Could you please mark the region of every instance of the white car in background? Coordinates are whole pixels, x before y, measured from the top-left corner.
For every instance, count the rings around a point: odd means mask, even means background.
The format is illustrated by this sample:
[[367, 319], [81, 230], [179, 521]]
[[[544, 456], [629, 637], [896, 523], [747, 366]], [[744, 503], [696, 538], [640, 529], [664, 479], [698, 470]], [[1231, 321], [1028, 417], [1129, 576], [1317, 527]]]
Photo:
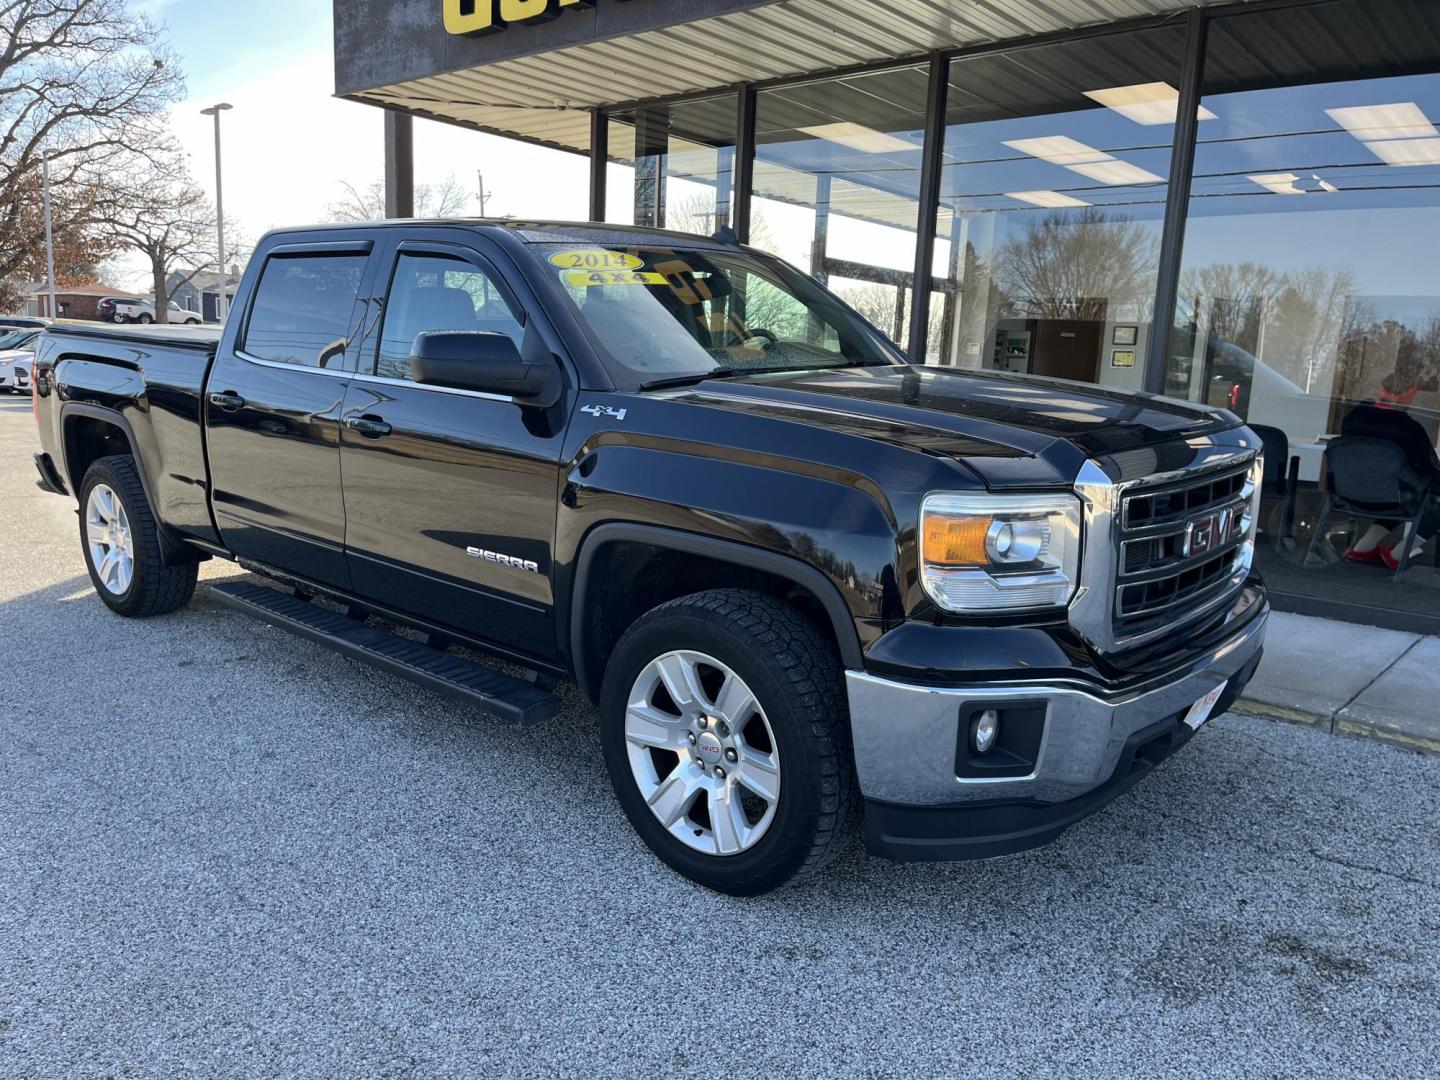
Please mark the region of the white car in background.
[[[113, 306], [113, 318], [116, 323], [134, 322], [144, 324], [154, 323], [156, 319], [154, 299], [115, 299]], [[198, 325], [203, 321], [200, 313], [180, 307], [173, 299], [167, 304], [168, 323], [180, 325]]]
[[30, 393], [35, 339], [41, 334], [41, 329], [17, 328], [7, 332], [0, 328], [0, 393], [7, 394], [15, 392]]

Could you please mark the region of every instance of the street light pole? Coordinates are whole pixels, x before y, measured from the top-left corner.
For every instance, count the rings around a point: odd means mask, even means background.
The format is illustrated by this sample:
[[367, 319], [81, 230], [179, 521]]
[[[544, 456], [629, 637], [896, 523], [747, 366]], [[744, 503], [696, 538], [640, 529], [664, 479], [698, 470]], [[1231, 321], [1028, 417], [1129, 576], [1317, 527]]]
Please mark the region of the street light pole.
[[54, 247], [52, 213], [49, 187], [48, 164], [49, 158], [48, 154], [42, 156], [42, 194], [47, 261], [48, 316], [53, 319], [58, 318], [55, 276]]
[[214, 121], [215, 162], [216, 176], [217, 242], [219, 298], [217, 304], [217, 315], [220, 323], [224, 324], [227, 314], [227, 293], [228, 275], [225, 256], [221, 138], [220, 114], [234, 107], [228, 103], [222, 102], [201, 111], [203, 115], [212, 116]]

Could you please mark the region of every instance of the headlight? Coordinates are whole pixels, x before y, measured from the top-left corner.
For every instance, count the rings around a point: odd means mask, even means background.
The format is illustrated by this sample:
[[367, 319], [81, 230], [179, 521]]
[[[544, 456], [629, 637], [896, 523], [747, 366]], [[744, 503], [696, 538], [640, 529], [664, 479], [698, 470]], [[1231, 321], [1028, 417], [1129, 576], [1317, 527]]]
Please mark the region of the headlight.
[[1242, 493], [1246, 500], [1240, 527], [1244, 540], [1237, 553], [1237, 569], [1249, 570], [1253, 563], [1255, 543], [1261, 507], [1264, 471], [1264, 457], [1262, 452], [1255, 457]]
[[1073, 595], [1077, 584], [1081, 514], [1080, 502], [1071, 495], [982, 495], [934, 494], [923, 499], [921, 517], [921, 568], [924, 590], [941, 609], [957, 613], [1028, 610], [1065, 605]]

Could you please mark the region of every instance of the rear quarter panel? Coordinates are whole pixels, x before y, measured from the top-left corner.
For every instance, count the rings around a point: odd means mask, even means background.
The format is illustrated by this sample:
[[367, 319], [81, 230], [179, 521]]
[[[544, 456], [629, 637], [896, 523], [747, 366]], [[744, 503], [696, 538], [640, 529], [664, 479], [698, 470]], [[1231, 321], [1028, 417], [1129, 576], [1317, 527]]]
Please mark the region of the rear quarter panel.
[[99, 337], [48, 331], [37, 354], [37, 366], [44, 370], [50, 388], [40, 409], [42, 443], [76, 493], [81, 479], [67, 459], [64, 430], [67, 417], [77, 415], [76, 405], [102, 409], [119, 418], [130, 435], [140, 471], [160, 521], [179, 533], [212, 542], [217, 540], [210, 517], [207, 495], [207, 474], [201, 425], [201, 396], [212, 350], [199, 340], [193, 345], [146, 339], [140, 334]]

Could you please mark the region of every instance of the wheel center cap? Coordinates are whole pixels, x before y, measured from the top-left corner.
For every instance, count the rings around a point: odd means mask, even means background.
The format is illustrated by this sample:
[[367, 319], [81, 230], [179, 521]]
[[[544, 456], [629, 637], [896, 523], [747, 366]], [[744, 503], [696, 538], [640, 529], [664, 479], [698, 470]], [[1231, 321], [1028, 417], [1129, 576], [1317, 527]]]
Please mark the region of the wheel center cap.
[[702, 759], [710, 764], [717, 764], [722, 757], [723, 749], [720, 739], [712, 732], [706, 731], [698, 737], [696, 745], [697, 752]]

